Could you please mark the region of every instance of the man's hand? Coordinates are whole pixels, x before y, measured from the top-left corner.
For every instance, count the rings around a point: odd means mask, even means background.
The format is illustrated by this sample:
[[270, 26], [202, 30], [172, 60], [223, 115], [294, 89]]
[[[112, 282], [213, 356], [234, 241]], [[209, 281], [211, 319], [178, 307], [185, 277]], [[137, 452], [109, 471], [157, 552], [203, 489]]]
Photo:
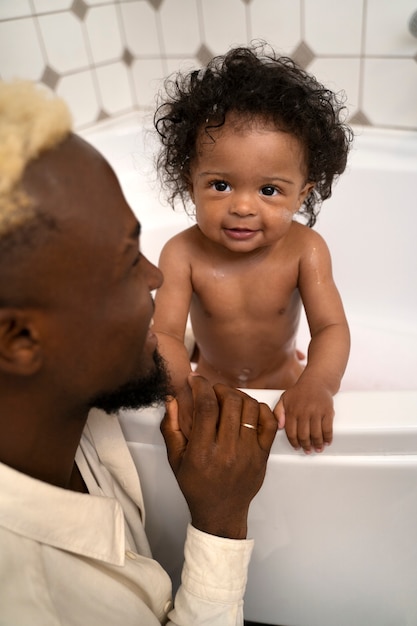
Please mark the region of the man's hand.
[[248, 509], [251, 501], [263, 483], [269, 452], [277, 430], [277, 421], [268, 406], [253, 399], [242, 392], [221, 384], [211, 386], [205, 378], [197, 375], [190, 375], [189, 380], [194, 403], [192, 427], [187, 440], [180, 428], [178, 417], [178, 405], [175, 399], [168, 401], [166, 414], [161, 424], [161, 429], [167, 448], [169, 462], [190, 509], [193, 526], [206, 533], [236, 539], [246, 538]]

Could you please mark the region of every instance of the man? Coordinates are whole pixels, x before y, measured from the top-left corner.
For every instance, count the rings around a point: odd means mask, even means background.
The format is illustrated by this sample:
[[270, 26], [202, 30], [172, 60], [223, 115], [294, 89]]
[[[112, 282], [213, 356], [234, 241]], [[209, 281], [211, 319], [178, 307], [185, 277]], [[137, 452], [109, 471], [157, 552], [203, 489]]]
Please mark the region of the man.
[[[71, 131], [66, 105], [28, 83], [0, 84], [0, 615], [0, 625], [150, 625], [162, 623], [228, 625], [242, 624], [242, 603], [252, 543], [246, 539], [248, 506], [263, 482], [267, 459], [277, 426], [271, 411], [240, 392], [218, 384], [214, 389], [199, 375], [188, 379], [194, 406], [192, 431], [187, 440], [180, 429], [177, 400], [170, 396], [169, 383], [150, 325], [154, 306], [150, 293], [162, 283], [161, 273], [142, 256], [138, 247], [139, 225], [125, 201], [115, 175], [103, 157]], [[192, 524], [188, 527], [182, 583], [172, 607], [170, 580], [159, 564], [152, 560], [143, 526], [143, 505], [139, 480], [115, 414], [120, 407], [136, 407], [167, 400], [167, 412], [161, 426], [172, 468], [189, 506]]]

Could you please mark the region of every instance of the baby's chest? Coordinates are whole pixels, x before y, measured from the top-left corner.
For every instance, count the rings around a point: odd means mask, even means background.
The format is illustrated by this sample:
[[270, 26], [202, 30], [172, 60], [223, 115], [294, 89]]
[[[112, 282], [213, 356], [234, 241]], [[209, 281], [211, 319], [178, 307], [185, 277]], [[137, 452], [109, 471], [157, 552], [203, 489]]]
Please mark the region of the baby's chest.
[[200, 307], [209, 315], [227, 315], [234, 311], [244, 312], [250, 316], [269, 315], [283, 315], [298, 304], [299, 300], [297, 267], [292, 266], [280, 267], [236, 267], [212, 266], [210, 272], [203, 269], [194, 273], [193, 278], [193, 298], [194, 306]]

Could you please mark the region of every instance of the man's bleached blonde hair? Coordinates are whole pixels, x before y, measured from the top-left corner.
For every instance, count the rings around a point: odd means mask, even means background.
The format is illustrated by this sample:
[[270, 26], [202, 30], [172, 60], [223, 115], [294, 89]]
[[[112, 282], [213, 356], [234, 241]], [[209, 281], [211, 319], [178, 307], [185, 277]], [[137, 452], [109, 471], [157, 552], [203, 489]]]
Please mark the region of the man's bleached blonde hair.
[[0, 240], [9, 235], [35, 217], [35, 213], [30, 199], [21, 188], [22, 177], [29, 162], [35, 159], [44, 151], [52, 148], [62, 142], [72, 129], [71, 115], [65, 102], [44, 88], [29, 81], [16, 80], [8, 83], [0, 81]]

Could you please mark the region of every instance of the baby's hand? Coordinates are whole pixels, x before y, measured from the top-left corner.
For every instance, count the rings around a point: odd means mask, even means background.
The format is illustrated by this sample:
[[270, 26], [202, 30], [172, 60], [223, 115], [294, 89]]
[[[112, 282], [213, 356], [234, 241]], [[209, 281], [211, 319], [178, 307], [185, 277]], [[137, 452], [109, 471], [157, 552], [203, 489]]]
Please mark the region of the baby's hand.
[[332, 440], [332, 429], [334, 413], [333, 398], [330, 392], [321, 386], [304, 383], [299, 383], [283, 393], [274, 410], [275, 415], [278, 421], [279, 428], [285, 428], [289, 442], [296, 449], [302, 447], [307, 454], [313, 449], [317, 452], [321, 452], [325, 445], [329, 445]]

